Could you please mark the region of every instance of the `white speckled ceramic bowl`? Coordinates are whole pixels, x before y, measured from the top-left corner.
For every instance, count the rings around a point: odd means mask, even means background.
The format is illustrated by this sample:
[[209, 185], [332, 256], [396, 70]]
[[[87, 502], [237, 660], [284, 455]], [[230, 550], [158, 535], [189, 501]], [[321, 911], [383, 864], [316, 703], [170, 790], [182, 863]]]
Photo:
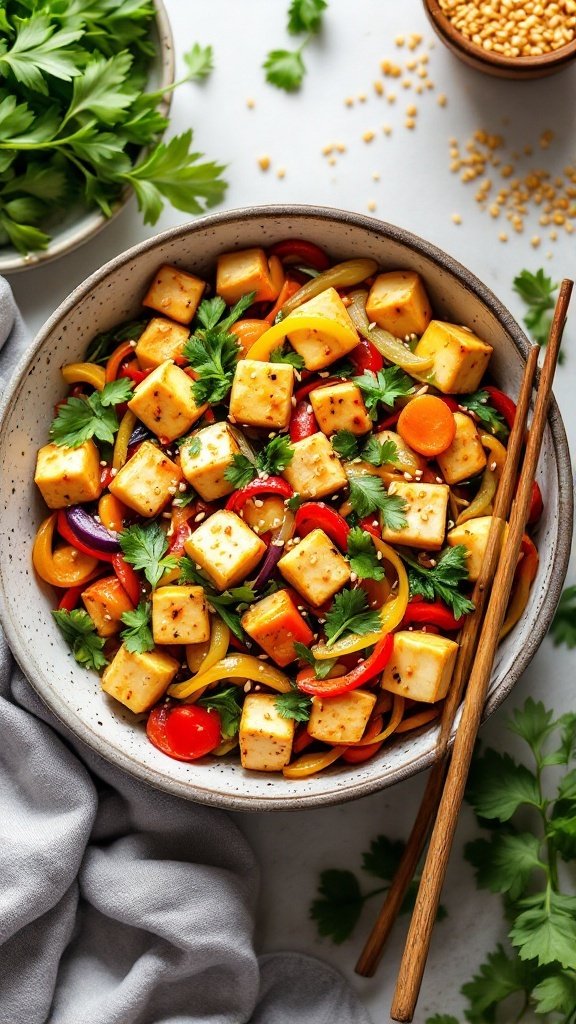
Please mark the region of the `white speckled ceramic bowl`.
[[[49, 225], [47, 230], [53, 236], [47, 248], [24, 256], [11, 246], [0, 246], [0, 274], [22, 271], [44, 264], [68, 253], [86, 242], [97, 234], [118, 215], [133, 195], [132, 189], [127, 188], [113, 208], [112, 216], [107, 218], [97, 209], [88, 210], [80, 205], [74, 206], [64, 215], [60, 224]], [[162, 0], [154, 0], [155, 18], [152, 24], [152, 36], [156, 51], [150, 70], [149, 90], [167, 89], [174, 81], [175, 64], [173, 39], [169, 20]], [[159, 107], [160, 111], [166, 116], [170, 108], [172, 93], [167, 93]]]
[[[77, 666], [50, 616], [54, 592], [36, 579], [31, 564], [31, 549], [37, 526], [47, 512], [33, 483], [36, 450], [45, 443], [54, 405], [65, 393], [59, 370], [62, 364], [80, 359], [92, 335], [136, 315], [142, 295], [155, 269], [163, 262], [175, 263], [202, 276], [211, 274], [217, 254], [230, 249], [269, 244], [289, 236], [317, 241], [336, 260], [359, 256], [373, 257], [385, 268], [413, 268], [423, 276], [437, 314], [469, 326], [495, 346], [492, 371], [504, 390], [517, 396], [528, 341], [510, 314], [481, 282], [442, 251], [401, 229], [357, 214], [310, 207], [265, 207], [214, 214], [141, 243], [111, 261], [75, 290], [47, 322], [19, 368], [5, 398], [0, 437], [4, 542], [0, 555], [0, 596], [4, 623], [15, 656], [48, 707], [82, 739], [104, 757], [152, 785], [176, 795], [232, 809], [304, 808], [354, 799], [391, 785], [431, 764], [436, 733], [432, 727], [386, 745], [376, 757], [360, 766], [337, 765], [306, 781], [287, 781], [281, 775], [245, 772], [233, 757], [186, 764], [167, 758], [147, 741], [143, 727], [127, 710], [101, 693], [98, 676]], [[546, 508], [536, 536], [541, 562], [523, 620], [499, 648], [485, 714], [495, 710], [514, 686], [544, 637], [557, 604], [566, 571], [571, 536], [572, 492], [568, 447], [559, 412], [553, 400], [538, 474]], [[12, 539], [17, 538], [17, 557]]]

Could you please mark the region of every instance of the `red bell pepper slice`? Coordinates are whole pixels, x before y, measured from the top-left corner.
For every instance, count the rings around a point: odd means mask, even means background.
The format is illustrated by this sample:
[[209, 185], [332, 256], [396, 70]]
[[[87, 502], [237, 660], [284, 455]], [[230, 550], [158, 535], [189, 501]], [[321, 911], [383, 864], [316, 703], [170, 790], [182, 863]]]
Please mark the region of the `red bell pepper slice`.
[[294, 493], [293, 489], [286, 481], [279, 477], [271, 476], [267, 479], [256, 479], [242, 488], [234, 492], [230, 497], [226, 505], [226, 509], [233, 512], [238, 513], [249, 499], [266, 494], [288, 498], [292, 497]]
[[118, 374], [119, 378], [127, 378], [133, 381], [135, 385], [139, 384], [152, 372], [152, 368], [141, 370], [135, 360], [122, 366]]
[[372, 514], [361, 519], [359, 525], [364, 531], [381, 540], [382, 536], [380, 525], [378, 519]]
[[511, 398], [496, 387], [487, 385], [482, 388], [489, 396], [491, 403], [494, 407], [503, 417], [506, 422], [509, 429], [513, 428], [516, 414], [516, 405]]
[[340, 514], [323, 502], [308, 502], [299, 507], [295, 515], [295, 532], [301, 536], [305, 536], [316, 528], [322, 529], [328, 536], [341, 550], [346, 551], [350, 526]]
[[460, 629], [464, 620], [464, 616], [456, 619], [450, 610], [443, 602], [438, 600], [431, 602], [421, 599], [411, 598], [409, 602], [403, 619], [401, 629], [413, 624], [432, 625], [447, 631], [456, 631]]
[[316, 679], [313, 667], [305, 668], [296, 675], [296, 686], [298, 690], [307, 694], [327, 697], [340, 695], [355, 689], [368, 682], [385, 668], [391, 656], [393, 648], [393, 634], [387, 634], [382, 640], [378, 642], [372, 654], [345, 675], [331, 679]]
[[330, 261], [325, 251], [315, 244], [302, 239], [287, 239], [272, 245], [268, 250], [269, 255], [275, 255], [283, 261], [290, 263], [301, 263], [310, 266], [319, 271], [327, 270], [330, 266]]
[[377, 432], [391, 428], [396, 425], [402, 410], [400, 409], [393, 413], [376, 425], [375, 432]]
[[89, 556], [98, 560], [111, 563], [115, 556], [111, 553], [102, 551], [92, 547], [79, 540], [73, 530], [70, 526], [63, 510], [58, 511], [57, 524], [57, 528], [59, 535], [79, 551]]
[[443, 395], [438, 395], [437, 397], [446, 404], [453, 413], [459, 411], [459, 403], [453, 398], [449, 396]]
[[377, 373], [383, 366], [383, 358], [374, 345], [365, 338], [361, 337], [359, 342], [355, 348], [348, 354], [348, 358], [354, 365], [358, 376], [367, 371]]
[[343, 377], [330, 377], [322, 378], [316, 376], [302, 385], [295, 391], [295, 396], [297, 403], [302, 401], [308, 396], [310, 392], [326, 386], [344, 382], [347, 379]]
[[301, 288], [301, 284], [293, 278], [286, 277], [276, 301], [273, 306], [263, 319], [269, 323], [273, 324], [278, 314], [286, 302]]
[[122, 554], [118, 553], [112, 557], [112, 567], [121, 585], [127, 594], [136, 609], [142, 597], [142, 588], [140, 580], [134, 569], [125, 560]]
[[297, 403], [293, 410], [290, 421], [289, 430], [291, 441], [295, 443], [318, 432], [319, 428], [315, 415], [308, 402], [304, 400]]
[[84, 587], [80, 586], [74, 586], [67, 589], [62, 596], [58, 604], [58, 610], [65, 610], [70, 612], [76, 608], [79, 602], [80, 596]]
[[529, 525], [535, 525], [539, 520], [543, 511], [543, 500], [541, 490], [537, 482], [534, 480], [532, 487], [531, 499], [527, 523]]

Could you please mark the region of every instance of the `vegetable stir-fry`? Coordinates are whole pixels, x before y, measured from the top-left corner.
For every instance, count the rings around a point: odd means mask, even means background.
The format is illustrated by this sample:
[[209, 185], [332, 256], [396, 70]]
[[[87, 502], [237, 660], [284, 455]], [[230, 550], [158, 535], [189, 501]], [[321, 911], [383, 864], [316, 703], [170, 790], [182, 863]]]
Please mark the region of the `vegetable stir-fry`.
[[[450, 685], [462, 624], [473, 607], [470, 592], [480, 572], [515, 408], [512, 399], [484, 380], [493, 348], [467, 328], [434, 318], [425, 282], [411, 270], [381, 270], [373, 259], [355, 258], [333, 266], [326, 253], [307, 240], [287, 240], [272, 247], [223, 253], [211, 282], [179, 267], [163, 265], [149, 284], [138, 319], [94, 339], [83, 362], [62, 367], [69, 395], [57, 408], [48, 443], [39, 451], [35, 480], [51, 513], [38, 530], [33, 556], [36, 573], [58, 592], [55, 620], [78, 663], [101, 673], [102, 690], [146, 721], [147, 737], [164, 754], [183, 761], [239, 754], [243, 768], [303, 778], [339, 761], [356, 764], [376, 755], [390, 736], [426, 726], [437, 717]], [[504, 633], [523, 615], [538, 563], [537, 549], [526, 534]], [[530, 525], [542, 512], [541, 491], [535, 483]]]

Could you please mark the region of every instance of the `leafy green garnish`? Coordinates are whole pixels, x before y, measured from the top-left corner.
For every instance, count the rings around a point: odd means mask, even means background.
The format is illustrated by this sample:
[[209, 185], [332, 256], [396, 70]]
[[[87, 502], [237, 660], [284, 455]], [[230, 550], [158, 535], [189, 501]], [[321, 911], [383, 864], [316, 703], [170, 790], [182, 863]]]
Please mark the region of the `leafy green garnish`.
[[334, 598], [333, 604], [326, 615], [325, 626], [328, 648], [338, 639], [348, 633], [354, 633], [360, 635], [365, 635], [380, 628], [380, 617], [378, 612], [370, 609], [366, 593], [362, 590], [343, 589]]
[[214, 67], [213, 60], [213, 48], [209, 45], [203, 48], [199, 43], [195, 43], [189, 51], [183, 55], [188, 69], [188, 76], [191, 80], [200, 81], [205, 79], [210, 74]]
[[124, 612], [121, 617], [122, 621], [128, 628], [121, 632], [121, 637], [128, 651], [132, 653], [144, 653], [152, 650], [155, 645], [150, 625], [151, 619], [151, 603], [143, 599], [133, 611]]
[[359, 453], [359, 442], [357, 436], [348, 430], [339, 430], [330, 439], [333, 449], [343, 458], [347, 460], [352, 460], [358, 457]]
[[301, 692], [294, 688], [285, 693], [279, 693], [276, 697], [275, 702], [275, 707], [279, 715], [283, 718], [292, 719], [298, 722], [307, 722], [310, 717], [312, 706], [311, 697]]
[[263, 67], [266, 72], [266, 80], [272, 84], [289, 92], [297, 90], [300, 86], [307, 71], [302, 57], [302, 52], [311, 37], [320, 31], [323, 13], [327, 6], [326, 0], [292, 0], [288, 12], [287, 30], [292, 36], [306, 33], [306, 37], [299, 48], [295, 50], [279, 49], [270, 51], [267, 55]]
[[240, 622], [239, 606], [249, 606], [256, 598], [254, 590], [246, 585], [229, 589], [220, 594], [214, 591], [212, 582], [206, 574], [197, 568], [187, 555], [176, 561], [180, 572], [179, 582], [183, 584], [203, 586], [208, 602], [226, 623], [238, 639], [245, 641], [246, 637]]
[[294, 648], [297, 653], [299, 658], [304, 661], [313, 668], [317, 679], [325, 679], [329, 674], [336, 663], [337, 659], [327, 659], [317, 660], [312, 653], [310, 649], [300, 642], [296, 641], [294, 644]]
[[154, 590], [164, 573], [178, 567], [178, 559], [173, 556], [166, 556], [169, 544], [165, 533], [155, 520], [144, 525], [135, 524], [128, 527], [120, 533], [118, 538], [125, 560], [136, 569], [144, 571], [144, 575]]
[[553, 283], [551, 278], [546, 275], [544, 270], [540, 268], [534, 273], [524, 269], [513, 279], [513, 288], [529, 309], [524, 318], [524, 323], [537, 343], [542, 346], [546, 345], [552, 320], [551, 312], [555, 305], [554, 295], [558, 287], [558, 283]]
[[226, 468], [224, 472], [224, 478], [237, 489], [247, 486], [258, 474], [257, 466], [243, 454], [234, 454], [232, 461]]
[[353, 378], [354, 382], [362, 391], [366, 408], [373, 420], [377, 418], [379, 404], [392, 408], [398, 398], [412, 394], [415, 390], [413, 379], [396, 366], [390, 366], [376, 372], [367, 371], [360, 376]]
[[468, 572], [466, 567], [467, 551], [464, 544], [446, 548], [440, 555], [435, 567], [426, 570], [403, 552], [402, 556], [409, 566], [408, 572], [411, 595], [420, 595], [430, 602], [438, 598], [449, 605], [456, 619], [474, 610], [474, 604], [459, 591], [459, 584], [468, 579]]
[[200, 454], [202, 447], [202, 443], [200, 437], [192, 435], [191, 435], [177, 439], [176, 443], [179, 449], [185, 448], [186, 452], [190, 457], [194, 457]]
[[59, 407], [57, 415], [50, 428], [51, 439], [56, 444], [74, 448], [93, 437], [103, 442], [112, 444], [119, 425], [114, 406], [128, 401], [132, 395], [132, 384], [130, 380], [122, 378], [105, 385], [102, 391], [95, 391], [88, 397], [70, 397]]
[[564, 644], [572, 650], [576, 645], [576, 585], [572, 585], [564, 590], [562, 594], [553, 620], [550, 628], [550, 632], [555, 645]]
[[123, 342], [129, 340], [138, 340], [148, 324], [148, 320], [130, 320], [112, 329], [98, 334], [91, 341], [86, 351], [86, 361], [102, 364], [106, 362], [113, 349]]
[[391, 530], [402, 530], [407, 524], [406, 514], [407, 502], [399, 495], [389, 494], [380, 477], [367, 474], [349, 474], [349, 480], [350, 492], [349, 499], [355, 513], [362, 518], [378, 510], [381, 514], [382, 522]]
[[377, 581], [385, 578], [385, 572], [381, 564], [372, 538], [368, 532], [364, 531], [361, 527], [355, 526], [350, 531], [348, 536], [347, 549], [351, 569], [360, 578], [369, 578]]
[[271, 352], [269, 360], [272, 363], [285, 363], [291, 365], [294, 369], [299, 370], [303, 369], [305, 365], [303, 357], [293, 350], [282, 347], [277, 347]]
[[508, 436], [509, 432], [507, 425], [503, 417], [494, 407], [490, 402], [490, 397], [488, 392], [481, 390], [471, 394], [459, 396], [459, 403], [470, 412], [476, 415], [482, 427], [489, 431], [501, 440], [505, 442]]
[[95, 624], [92, 619], [85, 610], [76, 609], [69, 611], [63, 609], [51, 612], [57, 625], [70, 648], [76, 661], [82, 666], [90, 669], [99, 670], [107, 665], [108, 661], [103, 652], [105, 639], [97, 635]]
[[335, 451], [343, 458], [347, 460], [352, 460], [359, 458], [377, 467], [387, 464], [397, 464], [399, 457], [398, 446], [390, 438], [381, 443], [375, 436], [371, 436], [361, 449], [359, 438], [350, 431], [346, 430], [339, 430], [332, 436], [331, 443]]
[[235, 488], [240, 488], [245, 486], [258, 476], [259, 471], [271, 475], [276, 475], [284, 470], [290, 463], [294, 454], [294, 449], [286, 435], [277, 435], [268, 445], [256, 454], [255, 463], [251, 462], [245, 455], [239, 454], [234, 455], [232, 462], [226, 469], [224, 473], [225, 479], [233, 484]]
[[192, 391], [195, 402], [200, 405], [222, 401], [230, 390], [240, 352], [238, 339], [228, 330], [252, 303], [254, 299], [254, 291], [242, 297], [230, 310], [225, 317], [226, 305], [220, 297], [203, 300], [198, 309], [196, 318], [198, 323], [194, 332], [184, 346], [183, 353], [200, 377], [192, 385]]
[[314, 33], [320, 31], [322, 16], [328, 5], [326, 0], [292, 0], [288, 12], [288, 22], [287, 24], [288, 32], [293, 35], [304, 33]]
[[236, 686], [232, 686], [223, 690], [211, 693], [201, 698], [197, 703], [209, 710], [215, 710], [219, 713], [221, 725], [221, 734], [223, 739], [231, 739], [238, 733], [242, 710], [240, 701], [242, 691]]

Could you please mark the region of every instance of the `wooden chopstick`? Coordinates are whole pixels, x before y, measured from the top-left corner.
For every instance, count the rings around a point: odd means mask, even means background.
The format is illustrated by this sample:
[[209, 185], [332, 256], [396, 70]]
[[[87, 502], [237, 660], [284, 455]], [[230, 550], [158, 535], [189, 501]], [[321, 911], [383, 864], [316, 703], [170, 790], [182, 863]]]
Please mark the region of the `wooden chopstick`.
[[426, 963], [435, 919], [478, 730], [480, 724], [500, 631], [504, 620], [530, 504], [532, 487], [542, 442], [562, 333], [574, 282], [564, 279], [556, 305], [545, 358], [541, 374], [517, 492], [512, 506], [508, 529], [495, 575], [464, 700], [462, 716], [457, 732], [434, 827], [432, 833], [399, 972], [391, 1009], [392, 1019], [402, 1022], [412, 1021]]
[[454, 721], [469, 672], [484, 611], [499, 556], [504, 525], [509, 513], [525, 438], [525, 431], [539, 351], [538, 346], [532, 346], [524, 370], [514, 423], [509, 440], [506, 459], [499, 483], [494, 505], [492, 521], [480, 574], [471, 596], [476, 609], [467, 618], [459, 638], [459, 648], [450, 689], [444, 705], [440, 723], [440, 730], [435, 750], [435, 762], [431, 770], [412, 830], [379, 914], [356, 965], [356, 973], [372, 977], [381, 958], [387, 938], [397, 917], [420, 860], [438, 808], [447, 767], [447, 751]]

